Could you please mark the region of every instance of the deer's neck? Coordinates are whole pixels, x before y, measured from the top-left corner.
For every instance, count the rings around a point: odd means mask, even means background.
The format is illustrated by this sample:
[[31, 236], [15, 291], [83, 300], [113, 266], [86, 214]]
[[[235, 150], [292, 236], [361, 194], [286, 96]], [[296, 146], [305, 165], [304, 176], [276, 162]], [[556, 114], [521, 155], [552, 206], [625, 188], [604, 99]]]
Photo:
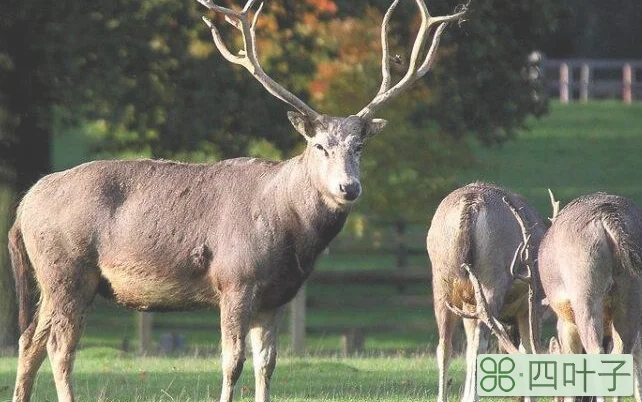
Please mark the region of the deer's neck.
[[309, 234], [314, 244], [314, 248], [319, 248], [319, 252], [341, 231], [349, 212], [349, 208], [334, 206], [325, 199], [321, 191], [315, 187], [310, 174], [306, 166], [305, 155], [300, 155], [285, 162], [280, 172], [283, 191], [280, 196], [284, 197], [280, 205], [281, 212], [289, 217], [298, 228], [300, 234], [305, 235]]

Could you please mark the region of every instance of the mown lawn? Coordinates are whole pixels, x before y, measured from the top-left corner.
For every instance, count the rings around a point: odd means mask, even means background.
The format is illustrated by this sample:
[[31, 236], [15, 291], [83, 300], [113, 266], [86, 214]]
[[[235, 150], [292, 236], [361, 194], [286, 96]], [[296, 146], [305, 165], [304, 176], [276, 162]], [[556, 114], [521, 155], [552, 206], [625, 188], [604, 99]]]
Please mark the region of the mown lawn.
[[[438, 385], [437, 366], [434, 357], [421, 355], [410, 357], [344, 358], [329, 357], [279, 358], [271, 384], [273, 400], [278, 401], [316, 402], [326, 401], [347, 402], [356, 401], [423, 402], [436, 400]], [[218, 357], [134, 357], [109, 348], [89, 348], [78, 353], [74, 375], [74, 387], [78, 402], [209, 402], [218, 400], [220, 390], [221, 372]], [[55, 388], [50, 368], [46, 360], [38, 375], [32, 401], [43, 402], [56, 402]], [[0, 358], [0, 401], [10, 401], [15, 372], [15, 359]], [[235, 401], [253, 401], [254, 391], [252, 360], [248, 359], [235, 391]], [[452, 381], [449, 394], [452, 400], [457, 400], [465, 375], [463, 360], [455, 359], [451, 366], [450, 374]], [[482, 398], [487, 402], [514, 401], [514, 398]], [[623, 402], [631, 402], [634, 398], [624, 398]], [[552, 398], [538, 398], [544, 402]]]
[[[273, 400], [284, 401], [427, 401], [436, 399], [437, 389], [436, 363], [432, 357], [420, 356], [408, 358], [391, 357], [385, 358], [279, 358], [272, 382]], [[82, 351], [78, 354], [74, 376], [74, 386], [79, 401], [121, 401], [125, 402], [144, 401], [212, 401], [219, 399], [221, 372], [218, 358], [180, 357], [176, 358], [138, 357], [123, 355], [116, 350], [105, 348], [90, 348]], [[56, 401], [55, 391], [50, 368], [46, 360], [38, 376], [33, 401]], [[9, 400], [12, 391], [15, 368], [15, 360], [0, 357], [0, 401]], [[251, 363], [249, 358], [236, 389], [236, 400], [253, 401], [254, 384]], [[461, 361], [454, 361], [453, 366], [453, 389], [458, 389], [465, 375]]]
[[642, 207], [642, 157], [642, 101], [628, 106], [614, 100], [583, 104], [576, 103], [564, 105], [554, 101], [551, 105], [551, 114], [540, 120], [533, 119], [530, 123], [531, 130], [521, 133], [517, 139], [499, 147], [487, 148], [476, 146], [475, 153], [478, 159], [478, 167], [460, 174], [460, 184], [475, 180], [491, 181], [514, 190], [527, 197], [545, 217], [551, 215], [547, 189], [551, 188], [562, 205], [581, 195], [601, 191], [629, 197]]

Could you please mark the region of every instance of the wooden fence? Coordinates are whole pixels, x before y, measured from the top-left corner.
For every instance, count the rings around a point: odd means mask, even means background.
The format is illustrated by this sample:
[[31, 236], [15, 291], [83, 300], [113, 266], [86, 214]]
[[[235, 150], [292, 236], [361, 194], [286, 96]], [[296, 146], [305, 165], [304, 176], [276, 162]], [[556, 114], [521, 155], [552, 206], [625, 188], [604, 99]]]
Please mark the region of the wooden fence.
[[[385, 270], [380, 269], [367, 271], [362, 270], [349, 272], [314, 272], [308, 281], [321, 284], [390, 285], [401, 291], [408, 285], [422, 281], [426, 283], [430, 280], [430, 273], [425, 267], [420, 269], [413, 269], [409, 267], [409, 256], [414, 253], [425, 253], [423, 246], [425, 234], [421, 235], [421, 251], [417, 246], [417, 239], [410, 239], [408, 232], [409, 222], [379, 222], [379, 224], [394, 227], [394, 239], [387, 239], [393, 246], [385, 252], [394, 254], [396, 259], [396, 266]], [[291, 347], [294, 354], [301, 355], [305, 353], [306, 328], [306, 286], [304, 285], [290, 304], [290, 331], [292, 343]], [[139, 352], [144, 353], [153, 351], [152, 343], [152, 331], [153, 327], [159, 328], [159, 324], [153, 322], [153, 313], [139, 312], [137, 316], [137, 329], [139, 341]], [[358, 350], [365, 337], [364, 328], [341, 328], [337, 327], [326, 329], [331, 332], [342, 332], [343, 352], [350, 355], [354, 349]], [[402, 301], [407, 304], [418, 303], [410, 296], [405, 296]], [[375, 328], [369, 330], [386, 331], [393, 329], [384, 325], [380, 325]]]
[[[383, 300], [374, 296], [360, 301], [372, 304], [385, 302], [407, 306], [415, 306], [428, 307], [431, 301], [431, 296], [427, 293], [423, 295], [402, 294], [403, 290], [408, 286], [419, 283], [429, 284], [431, 279], [431, 273], [426, 267], [420, 268], [412, 268], [406, 267], [402, 270], [397, 267], [385, 270], [377, 270], [337, 272], [314, 272], [308, 280], [310, 284], [332, 285], [337, 284], [348, 284], [355, 286], [383, 285], [397, 288], [400, 293], [395, 299], [387, 298]], [[304, 355], [306, 350], [306, 335], [311, 329], [306, 326], [307, 305], [309, 301], [306, 289], [308, 285], [304, 285], [289, 305], [289, 317], [292, 354], [299, 356]], [[342, 354], [346, 356], [362, 351], [367, 333], [377, 333], [394, 331], [399, 330], [397, 326], [383, 323], [378, 325], [364, 326], [359, 324], [349, 325], [338, 325], [321, 329], [327, 333], [340, 334]], [[140, 312], [138, 318], [139, 352], [144, 353], [152, 351], [152, 328], [169, 328], [159, 323], [153, 323], [152, 313]], [[347, 307], [342, 300], [337, 306]], [[205, 327], [210, 328], [213, 324], [207, 323]], [[196, 328], [193, 324], [189, 328]]]
[[545, 86], [549, 94], [558, 95], [561, 103], [568, 103], [575, 100], [586, 102], [590, 99], [619, 98], [625, 103], [629, 104], [636, 100], [642, 100], [642, 81], [636, 81], [636, 73], [642, 72], [642, 60], [616, 59], [544, 59], [541, 63], [541, 75], [546, 82]]
[[[376, 270], [352, 272], [314, 272], [308, 282], [312, 284], [344, 284], [348, 283], [352, 285], [387, 285], [395, 287], [400, 290], [409, 285], [420, 283], [428, 284], [431, 279], [431, 272], [425, 268], [408, 268], [401, 270], [397, 267], [389, 270]], [[305, 284], [290, 304], [290, 331], [292, 352], [298, 356], [305, 354], [305, 339], [307, 331], [306, 324], [307, 294]], [[384, 324], [368, 327], [357, 325], [339, 326], [331, 328], [323, 328], [327, 331], [341, 334], [341, 347], [343, 355], [347, 356], [363, 350], [367, 332], [384, 332], [398, 330], [397, 326], [392, 326]], [[406, 296], [401, 298], [404, 305], [423, 305], [431, 299], [429, 295], [422, 296]], [[392, 301], [388, 299], [384, 302], [390, 303]]]

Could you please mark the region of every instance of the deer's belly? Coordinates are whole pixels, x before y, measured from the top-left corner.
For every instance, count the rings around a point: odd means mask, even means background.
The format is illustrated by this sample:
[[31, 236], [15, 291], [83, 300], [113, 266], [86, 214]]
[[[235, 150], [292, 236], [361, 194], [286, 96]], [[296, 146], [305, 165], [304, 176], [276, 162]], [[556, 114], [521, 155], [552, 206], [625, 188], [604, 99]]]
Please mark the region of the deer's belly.
[[128, 308], [144, 311], [168, 311], [189, 310], [213, 307], [217, 305], [219, 300], [218, 293], [204, 275], [190, 278], [175, 277], [166, 275], [162, 276], [156, 274], [153, 270], [135, 269], [131, 267], [103, 266], [101, 270], [102, 276], [99, 287], [99, 292], [102, 296]]

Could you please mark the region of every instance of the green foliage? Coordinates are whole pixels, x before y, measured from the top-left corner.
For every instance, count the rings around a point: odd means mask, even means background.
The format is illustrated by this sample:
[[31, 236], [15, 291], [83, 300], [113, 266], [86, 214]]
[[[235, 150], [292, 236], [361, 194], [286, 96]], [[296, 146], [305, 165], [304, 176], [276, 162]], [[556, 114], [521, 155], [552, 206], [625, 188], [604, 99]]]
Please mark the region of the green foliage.
[[58, 110], [61, 129], [80, 125], [84, 119], [103, 121], [107, 129], [92, 143], [98, 156], [130, 154], [196, 160], [210, 160], [245, 154], [251, 139], [259, 137], [275, 143], [280, 148], [288, 149], [293, 143], [292, 138], [282, 134], [289, 131], [283, 106], [269, 96], [244, 70], [231, 66], [215, 51], [209, 33], [199, 17], [207, 11], [195, 2], [148, 1], [138, 2], [123, 0], [110, 3], [85, 5], [62, 23], [72, 31], [65, 42], [65, 64], [70, 66], [69, 74], [59, 77], [59, 94], [67, 108]]
[[430, 117], [434, 118], [444, 130], [459, 138], [471, 133], [485, 144], [501, 143], [513, 137], [517, 131], [524, 126], [525, 119], [531, 115], [540, 115], [547, 110], [533, 100], [532, 93], [535, 85], [529, 81], [524, 68], [529, 53], [540, 49], [543, 42], [556, 27], [557, 2], [546, 0], [515, 1], [509, 0], [494, 0], [482, 2], [471, 2], [467, 20], [459, 30], [451, 26], [443, 46], [452, 50], [441, 57], [437, 64], [433, 77], [435, 96], [429, 110]]
[[642, 38], [642, 10], [639, 0], [619, 0], [611, 2], [596, 0], [565, 0], [559, 3], [563, 7], [560, 13], [560, 28], [547, 42], [543, 49], [549, 57], [561, 58], [572, 57], [603, 58], [624, 58], [629, 59], [642, 57], [642, 48], [636, 38]]
[[[54, 108], [54, 130], [84, 132], [93, 157], [160, 157], [199, 161], [208, 161], [248, 154], [278, 159], [292, 154], [302, 142], [285, 119], [285, 106], [270, 96], [243, 68], [231, 65], [218, 54], [199, 16], [210, 13], [196, 2], [118, 0], [107, 4], [63, 2], [38, 27], [43, 35], [34, 39], [42, 53], [40, 76]], [[525, 57], [554, 28], [554, 1], [519, 2], [496, 0], [472, 5], [468, 21], [460, 27], [451, 26], [444, 39], [434, 73], [385, 108], [381, 114], [390, 120], [389, 127], [371, 143], [363, 161], [365, 197], [359, 208], [366, 215], [385, 215], [392, 219], [417, 219], [423, 205], [436, 202], [453, 184], [451, 169], [469, 164], [471, 154], [461, 139], [470, 134], [489, 144], [509, 139], [528, 115], [540, 112], [531, 100], [529, 86], [522, 73]], [[325, 0], [298, 2], [292, 0], [267, 6], [258, 29], [259, 51], [265, 68], [274, 78], [327, 114], [345, 115], [356, 112], [369, 101], [378, 87], [380, 55], [379, 26], [385, 2], [375, 3], [379, 10], [360, 2], [353, 5]], [[415, 4], [400, 5], [391, 32], [394, 53], [406, 60], [417, 23]], [[239, 34], [220, 18], [212, 14], [232, 49], [239, 45]], [[429, 4], [434, 15], [450, 12], [456, 4]], [[14, 4], [16, 13], [31, 11], [44, 13], [27, 2], [21, 6]], [[405, 72], [403, 65], [394, 69], [396, 79]]]

